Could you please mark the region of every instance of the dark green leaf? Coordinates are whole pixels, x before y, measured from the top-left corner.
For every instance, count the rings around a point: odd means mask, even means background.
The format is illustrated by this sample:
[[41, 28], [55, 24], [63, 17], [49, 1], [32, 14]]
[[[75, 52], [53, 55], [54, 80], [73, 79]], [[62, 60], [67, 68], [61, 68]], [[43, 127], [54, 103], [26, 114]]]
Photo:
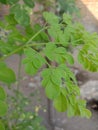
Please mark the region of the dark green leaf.
[[34, 6], [34, 1], [32, 0], [23, 0], [24, 2], [28, 7], [33, 8]]
[[0, 0], [1, 3], [6, 4], [7, 4], [7, 0]]
[[17, 21], [15, 19], [13, 14], [11, 14], [6, 16], [5, 17], [6, 21], [11, 25], [16, 25], [17, 23]]
[[12, 5], [17, 3], [19, 0], [7, 0], [7, 3]]

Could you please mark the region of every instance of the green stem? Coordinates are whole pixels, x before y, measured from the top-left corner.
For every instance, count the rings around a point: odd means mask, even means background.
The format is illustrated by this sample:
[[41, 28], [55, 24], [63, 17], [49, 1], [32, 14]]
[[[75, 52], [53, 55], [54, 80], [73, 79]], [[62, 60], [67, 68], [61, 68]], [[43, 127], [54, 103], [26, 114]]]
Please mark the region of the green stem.
[[34, 43], [36, 44], [33, 43], [29, 44], [31, 41], [43, 31], [48, 28], [48, 27], [49, 26], [45, 27], [39, 31], [33, 36], [23, 45], [19, 47], [18, 48], [7, 55], [3, 57], [0, 58], [0, 61], [4, 60], [10, 56], [18, 52], [24, 48], [27, 47], [41, 45], [45, 45], [47, 43]]
[[43, 31], [49, 27], [47, 26], [45, 27], [40, 30], [32, 37], [28, 40], [26, 44], [30, 43], [31, 41]]
[[47, 43], [34, 43], [30, 44], [26, 45], [28, 44], [26, 44], [19, 47], [18, 48], [7, 55], [0, 58], [0, 61], [4, 60], [14, 54], [18, 52], [24, 48], [27, 47], [36, 46], [40, 45], [38, 46], [43, 45], [45, 45]]

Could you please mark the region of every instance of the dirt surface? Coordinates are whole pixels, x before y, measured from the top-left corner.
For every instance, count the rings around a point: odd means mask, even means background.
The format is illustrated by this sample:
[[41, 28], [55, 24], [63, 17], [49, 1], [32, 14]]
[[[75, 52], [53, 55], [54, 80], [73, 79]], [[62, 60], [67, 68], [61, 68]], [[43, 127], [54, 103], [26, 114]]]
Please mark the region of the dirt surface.
[[[79, 118], [77, 117], [71, 118], [67, 118], [66, 113], [57, 113], [54, 109], [53, 110], [52, 103], [50, 103], [51, 107], [51, 112], [49, 113], [48, 109], [49, 101], [46, 97], [44, 93], [44, 89], [41, 86], [41, 84], [40, 73], [33, 77], [27, 76], [23, 70], [23, 65], [21, 70], [23, 79], [22, 79], [21, 83], [21, 87], [20, 88], [24, 93], [27, 97], [31, 92], [34, 92], [35, 94], [34, 98], [32, 100], [32, 106], [29, 107], [28, 110], [34, 108], [36, 105], [40, 107], [39, 115], [43, 117], [43, 123], [46, 125], [47, 129], [48, 130], [53, 130], [49, 123], [52, 122], [54, 126], [56, 126], [55, 130], [98, 130], [98, 111], [93, 110], [90, 108], [92, 112], [92, 118], [90, 119]], [[81, 83], [85, 83], [87, 81], [92, 79], [93, 80], [98, 80], [98, 74], [96, 73], [90, 73], [81, 69], [81, 66], [76, 64], [75, 67], [75, 68], [79, 69], [78, 76], [79, 79]], [[18, 67], [19, 57], [15, 55], [6, 60], [7, 64], [14, 70], [15, 70], [16, 76], [18, 72]], [[83, 80], [80, 78], [86, 79], [82, 81]], [[51, 120], [48, 119], [51, 118]], [[83, 73], [83, 77], [82, 75]], [[49, 115], [50, 114], [52, 115]]]

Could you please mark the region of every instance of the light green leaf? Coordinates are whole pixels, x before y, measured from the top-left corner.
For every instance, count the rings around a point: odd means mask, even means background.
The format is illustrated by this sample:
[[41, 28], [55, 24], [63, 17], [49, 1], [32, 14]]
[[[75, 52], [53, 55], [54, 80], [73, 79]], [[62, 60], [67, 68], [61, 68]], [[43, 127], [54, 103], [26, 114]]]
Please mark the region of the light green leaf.
[[34, 67], [33, 63], [28, 63], [25, 65], [25, 69], [26, 73], [32, 75], [32, 74], [36, 74], [38, 70], [38, 69]]
[[74, 64], [74, 60], [73, 56], [69, 53], [67, 53], [66, 56], [66, 60], [67, 60], [69, 64], [73, 65]]
[[54, 14], [51, 12], [44, 12], [43, 15], [45, 19], [49, 24], [54, 25], [59, 22], [59, 18]]
[[60, 74], [62, 73], [60, 73], [58, 68], [54, 68], [56, 69], [51, 69], [51, 74], [50, 78], [53, 84], [59, 86], [60, 86], [61, 82], [62, 75]]
[[48, 84], [49, 83], [51, 83], [53, 87], [54, 86], [60, 86], [60, 85], [62, 81], [61, 79], [62, 77], [61, 73], [60, 73], [58, 68], [47, 68], [49, 69], [45, 69], [42, 71], [42, 75], [43, 81], [42, 79], [42, 84], [45, 88]]
[[66, 59], [67, 54], [66, 49], [63, 47], [58, 47], [54, 44], [52, 43], [48, 43], [46, 46], [45, 50], [44, 51], [46, 55], [49, 59], [49, 60], [54, 61], [56, 61], [58, 63], [64, 63], [65, 62], [67, 58]]
[[[70, 81], [73, 80], [73, 81], [77, 86], [77, 83], [76, 78], [74, 74], [70, 69], [71, 68], [68, 68], [65, 64], [61, 64], [60, 66], [59, 64], [59, 68], [63, 73], [63, 78], [64, 76], [65, 80], [68, 80], [67, 84], [68, 82], [70, 85]], [[72, 85], [72, 84], [71, 83], [71, 85]]]
[[60, 95], [55, 99], [53, 103], [54, 105], [54, 106], [58, 112], [65, 112], [67, 108], [67, 101], [64, 95], [61, 93], [62, 94], [58, 94]]
[[5, 100], [6, 98], [6, 94], [3, 88], [4, 87], [0, 87], [0, 100]]
[[89, 119], [90, 118], [92, 114], [91, 113], [88, 109], [84, 108], [81, 107], [80, 109], [81, 117], [85, 117]]
[[66, 24], [71, 24], [72, 23], [72, 19], [71, 15], [69, 15], [65, 13], [63, 15], [63, 19]]
[[98, 70], [98, 54], [97, 49], [98, 51], [98, 47], [97, 43], [88, 43], [87, 45], [86, 43], [80, 51], [78, 55], [78, 61], [82, 64], [84, 68], [93, 72], [97, 72]]
[[52, 84], [50, 83], [49, 82], [45, 89], [45, 92], [48, 98], [53, 99], [55, 99], [60, 93], [60, 87]]
[[8, 107], [6, 103], [2, 101], [0, 101], [0, 116], [4, 116], [7, 112]]
[[88, 119], [91, 118], [92, 115], [90, 110], [86, 109], [85, 110], [86, 116]]
[[42, 82], [42, 86], [46, 87], [49, 81], [51, 84], [50, 76], [51, 78], [51, 72], [49, 68], [45, 69], [44, 69], [41, 74], [43, 79]]
[[67, 113], [68, 117], [71, 117], [75, 115], [75, 111], [74, 106], [73, 108], [71, 104], [68, 105]]
[[41, 68], [44, 63], [45, 65], [45, 60], [38, 52], [31, 48], [27, 48], [27, 50], [26, 48], [24, 52], [26, 56], [27, 57], [23, 59], [23, 64], [25, 64], [25, 69], [27, 73], [32, 75], [33, 74], [34, 74]]

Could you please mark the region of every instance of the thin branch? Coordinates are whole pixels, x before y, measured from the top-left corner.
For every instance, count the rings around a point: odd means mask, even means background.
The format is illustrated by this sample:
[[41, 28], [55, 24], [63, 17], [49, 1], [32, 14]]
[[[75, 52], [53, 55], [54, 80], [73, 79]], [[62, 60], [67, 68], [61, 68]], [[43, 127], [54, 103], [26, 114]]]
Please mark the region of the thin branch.
[[24, 48], [28, 46], [34, 46], [41, 45], [45, 45], [47, 43], [39, 43], [33, 44], [35, 43], [29, 44], [36, 36], [37, 36], [43, 31], [48, 28], [48, 26], [43, 28], [39, 31], [33, 36], [23, 45], [19, 47], [13, 51], [9, 53], [9, 54], [4, 56], [0, 58], [0, 61], [4, 60], [10, 56], [18, 52]]

